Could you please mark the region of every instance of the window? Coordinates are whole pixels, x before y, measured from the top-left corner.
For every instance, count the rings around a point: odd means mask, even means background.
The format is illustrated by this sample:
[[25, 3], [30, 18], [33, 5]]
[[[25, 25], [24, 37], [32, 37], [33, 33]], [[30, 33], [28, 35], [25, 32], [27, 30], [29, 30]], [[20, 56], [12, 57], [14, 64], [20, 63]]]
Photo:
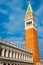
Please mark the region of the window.
[[32, 21], [28, 22], [25, 24], [29, 25], [32, 24]]

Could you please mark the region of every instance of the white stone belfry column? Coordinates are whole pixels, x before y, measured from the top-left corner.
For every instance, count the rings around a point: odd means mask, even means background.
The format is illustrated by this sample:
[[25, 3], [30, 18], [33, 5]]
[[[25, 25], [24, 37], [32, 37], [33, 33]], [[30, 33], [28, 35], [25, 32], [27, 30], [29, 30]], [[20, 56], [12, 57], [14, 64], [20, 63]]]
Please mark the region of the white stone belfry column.
[[9, 57], [13, 58], [12, 57], [12, 51], [10, 51]]
[[6, 53], [6, 57], [8, 57], [8, 54], [9, 50], [7, 48]]
[[2, 50], [1, 56], [5, 57], [4, 56], [5, 50], [3, 47]]

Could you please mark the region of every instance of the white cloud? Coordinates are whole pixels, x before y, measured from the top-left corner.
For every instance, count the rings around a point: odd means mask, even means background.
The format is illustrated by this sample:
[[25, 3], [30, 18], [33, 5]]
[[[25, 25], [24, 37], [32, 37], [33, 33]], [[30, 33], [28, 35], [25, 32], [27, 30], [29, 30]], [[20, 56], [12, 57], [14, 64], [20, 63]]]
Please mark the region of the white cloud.
[[23, 48], [24, 47], [24, 43], [25, 43], [22, 37], [18, 38], [19, 37], [11, 37], [4, 39], [4, 40], [13, 44], [19, 46]]
[[0, 3], [2, 3], [6, 0], [0, 0]]
[[43, 56], [43, 5], [42, 2], [39, 8], [35, 13], [38, 20], [37, 22], [38, 24], [38, 39], [40, 51], [40, 57], [43, 57], [42, 54]]
[[9, 13], [5, 10], [0, 8], [0, 12], [4, 14], [8, 14]]
[[41, 27], [38, 27], [38, 31], [40, 35], [43, 35], [43, 26], [39, 26]]
[[41, 5], [37, 11], [35, 12], [37, 16], [39, 16], [43, 14], [42, 11], [43, 13], [43, 4], [41, 4]]
[[43, 39], [40, 39], [39, 42], [40, 54], [40, 56], [43, 55]]
[[[4, 28], [6, 29], [8, 33], [12, 34], [16, 32], [14, 31], [23, 31], [24, 25], [24, 11], [21, 9], [19, 9], [20, 12], [17, 11], [17, 13], [13, 12], [9, 15], [9, 22], [7, 23], [3, 23]], [[21, 19], [21, 17], [22, 17], [22, 18]]]
[[[25, 13], [24, 15], [25, 11], [21, 8], [21, 3], [23, 3], [19, 0], [14, 0], [10, 1], [5, 0], [2, 2], [0, 3], [3, 3], [7, 6], [13, 11], [9, 12], [9, 22], [5, 22], [2, 24], [3, 26], [6, 30], [6, 35], [8, 34], [9, 35], [9, 34], [12, 35], [18, 32], [22, 33], [21, 34], [21, 36], [20, 38], [16, 38], [17, 36], [16, 37], [12, 36], [7, 36], [6, 37], [4, 40], [11, 42], [17, 43], [20, 44], [21, 43], [22, 44], [23, 43], [24, 45], [23, 36], [22, 35], [25, 35], [23, 34], [24, 22], [24, 17]], [[7, 3], [5, 2], [7, 1]], [[4, 11], [3, 13], [5, 13]], [[1, 12], [2, 12], [2, 11], [1, 10]]]
[[0, 39], [1, 41], [1, 37], [0, 35]]
[[7, 5], [8, 7], [14, 11], [18, 8], [18, 9], [22, 6], [21, 2], [22, 4], [22, 0], [21, 1], [19, 0], [0, 0], [0, 3], [3, 4]]
[[38, 36], [39, 36], [43, 37], [43, 5], [42, 2], [39, 8], [35, 13], [37, 17], [38, 21], [37, 20], [38, 26]]
[[42, 2], [38, 10], [37, 9], [35, 13], [38, 20], [38, 23], [42, 23], [43, 25], [43, 6]]

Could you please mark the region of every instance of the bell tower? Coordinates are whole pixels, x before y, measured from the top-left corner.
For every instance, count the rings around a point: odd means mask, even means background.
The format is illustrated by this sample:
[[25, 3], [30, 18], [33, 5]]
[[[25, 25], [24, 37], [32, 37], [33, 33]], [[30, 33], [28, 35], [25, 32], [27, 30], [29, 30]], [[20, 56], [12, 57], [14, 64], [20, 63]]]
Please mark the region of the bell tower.
[[38, 45], [38, 41], [37, 28], [37, 22], [34, 14], [31, 6], [30, 1], [26, 12], [25, 21], [25, 49], [27, 50], [31, 50], [33, 53], [33, 57], [34, 65], [36, 65], [36, 63], [40, 61], [39, 50]]

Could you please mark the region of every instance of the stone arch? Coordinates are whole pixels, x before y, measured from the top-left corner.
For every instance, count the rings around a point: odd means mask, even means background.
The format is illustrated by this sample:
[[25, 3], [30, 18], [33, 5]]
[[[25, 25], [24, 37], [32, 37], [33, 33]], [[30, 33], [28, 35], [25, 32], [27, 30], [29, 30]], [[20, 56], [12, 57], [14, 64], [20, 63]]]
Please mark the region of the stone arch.
[[5, 65], [6, 65], [6, 63], [2, 64]]
[[10, 65], [9, 62], [8, 65]]
[[9, 58], [10, 56], [10, 51], [9, 49], [8, 56]]
[[12, 65], [14, 65], [13, 63]]
[[18, 65], [19, 65], [19, 64], [18, 63]]
[[16, 63], [15, 65], [17, 65]]

